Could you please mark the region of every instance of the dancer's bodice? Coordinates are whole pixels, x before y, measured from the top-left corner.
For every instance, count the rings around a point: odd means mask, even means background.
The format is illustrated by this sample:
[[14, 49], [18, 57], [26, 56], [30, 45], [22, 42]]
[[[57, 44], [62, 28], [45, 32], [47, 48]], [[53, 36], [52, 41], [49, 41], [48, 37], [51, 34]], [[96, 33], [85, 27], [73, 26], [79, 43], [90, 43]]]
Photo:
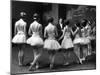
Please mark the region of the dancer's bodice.
[[48, 36], [48, 38], [55, 38], [56, 32], [56, 27], [50, 23], [49, 23], [47, 27], [46, 26], [45, 30]]
[[32, 32], [32, 33], [36, 34], [40, 34], [39, 33], [42, 28], [42, 25], [36, 21], [35, 20], [32, 24], [31, 22], [30, 28]]
[[15, 23], [16, 28], [17, 32], [24, 32], [26, 26], [26, 22], [21, 19]]
[[70, 38], [71, 32], [70, 28], [66, 26], [64, 29], [65, 34], [64, 37], [65, 38]]

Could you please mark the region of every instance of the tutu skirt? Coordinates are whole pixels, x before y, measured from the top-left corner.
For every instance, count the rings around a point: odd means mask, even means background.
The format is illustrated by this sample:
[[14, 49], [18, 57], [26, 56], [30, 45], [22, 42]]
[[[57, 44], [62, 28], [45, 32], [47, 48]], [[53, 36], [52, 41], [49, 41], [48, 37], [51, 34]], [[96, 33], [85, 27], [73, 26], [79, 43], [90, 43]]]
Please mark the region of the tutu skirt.
[[19, 31], [14, 37], [12, 40], [13, 43], [25, 43], [26, 41], [26, 37], [24, 33], [25, 32]]
[[89, 36], [87, 37], [89, 40], [93, 40], [97, 38], [94, 36]]
[[43, 45], [43, 39], [38, 35], [33, 34], [28, 40], [27, 38], [27, 44], [30, 44], [32, 46], [39, 45]]
[[82, 40], [80, 44], [85, 44], [83, 45], [88, 44], [90, 43], [90, 39], [85, 37], [81, 38], [81, 40]]
[[73, 47], [73, 43], [71, 39], [72, 38], [65, 38], [62, 40], [61, 47], [66, 49], [71, 48]]
[[73, 50], [73, 48], [70, 48], [66, 50], [65, 55], [65, 63], [69, 63], [70, 64], [75, 63], [79, 63], [79, 58], [78, 57]]
[[55, 49], [56, 50], [61, 48], [60, 44], [54, 39], [46, 39], [44, 43], [44, 48], [48, 48], [46, 49], [50, 50], [48, 49], [53, 50]]
[[75, 38], [73, 42], [73, 44], [77, 44], [81, 43], [82, 39], [80, 38]]

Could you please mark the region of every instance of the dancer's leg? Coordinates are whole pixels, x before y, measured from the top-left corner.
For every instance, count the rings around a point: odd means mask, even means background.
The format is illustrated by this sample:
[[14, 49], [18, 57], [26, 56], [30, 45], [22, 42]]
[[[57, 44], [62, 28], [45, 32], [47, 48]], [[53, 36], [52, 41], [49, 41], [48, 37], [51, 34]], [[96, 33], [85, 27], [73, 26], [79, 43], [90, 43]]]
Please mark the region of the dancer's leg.
[[75, 46], [76, 48], [76, 52], [75, 52], [79, 60], [80, 64], [82, 64], [81, 58], [80, 55], [81, 54], [80, 51], [80, 44], [76, 44]]
[[19, 66], [22, 66], [23, 65], [24, 53], [22, 47], [23, 44], [17, 44], [19, 45], [19, 49], [18, 58]]
[[32, 62], [30, 67], [29, 68], [30, 71], [34, 65], [36, 65], [35, 69], [36, 69], [40, 66], [39, 65], [37, 61], [40, 56], [41, 56], [41, 52], [38, 52], [38, 48], [34, 48], [33, 52], [34, 54], [34, 58], [33, 62]]
[[53, 51], [50, 51], [50, 69], [52, 69], [54, 65], [55, 54], [55, 50], [51, 50]]
[[74, 47], [74, 51], [78, 58], [80, 59], [80, 49], [79, 44], [75, 44]]
[[80, 63], [82, 63], [84, 55], [83, 57], [83, 49], [84, 51], [83, 46], [84, 45], [80, 45]]
[[88, 46], [88, 55], [91, 55], [92, 53], [91, 43], [89, 43]]
[[83, 48], [83, 56], [82, 60], [86, 60], [85, 59], [88, 54], [88, 45], [84, 45]]

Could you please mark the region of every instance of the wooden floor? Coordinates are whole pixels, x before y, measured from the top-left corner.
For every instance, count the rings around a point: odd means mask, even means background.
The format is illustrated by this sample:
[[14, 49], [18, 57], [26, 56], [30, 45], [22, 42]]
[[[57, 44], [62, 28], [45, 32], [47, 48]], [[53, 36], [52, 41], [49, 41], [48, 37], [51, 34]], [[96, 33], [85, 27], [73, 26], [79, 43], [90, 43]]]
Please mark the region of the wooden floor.
[[[18, 57], [17, 59], [18, 52], [18, 48], [15, 46], [13, 47], [11, 53], [12, 51], [11, 58], [12, 56], [11, 65], [11, 73], [14, 74], [21, 74], [26, 73], [24, 74], [28, 73], [32, 73], [45, 72], [61, 71], [72, 71], [85, 70], [89, 70], [96, 69], [96, 63], [94, 62], [85, 62], [82, 64], [76, 64], [74, 63], [66, 66], [58, 65], [60, 66], [55, 66], [54, 69], [50, 70], [49, 67], [48, 63], [49, 65], [49, 61], [48, 57], [49, 57], [47, 53], [47, 56], [45, 52], [44, 55], [46, 56], [42, 56], [41, 60], [43, 63], [43, 65], [41, 65], [41, 66], [38, 70], [32, 71], [28, 71], [29, 66], [25, 66], [19, 67], [18, 64]], [[34, 58], [33, 55], [32, 48], [31, 47], [26, 45], [24, 49], [25, 56], [24, 59], [24, 64], [30, 63], [33, 59]], [[61, 56], [60, 59], [58, 58], [59, 60], [56, 60], [55, 63], [63, 64], [63, 60]], [[57, 56], [59, 57], [61, 55]], [[46, 66], [43, 66], [44, 64]]]

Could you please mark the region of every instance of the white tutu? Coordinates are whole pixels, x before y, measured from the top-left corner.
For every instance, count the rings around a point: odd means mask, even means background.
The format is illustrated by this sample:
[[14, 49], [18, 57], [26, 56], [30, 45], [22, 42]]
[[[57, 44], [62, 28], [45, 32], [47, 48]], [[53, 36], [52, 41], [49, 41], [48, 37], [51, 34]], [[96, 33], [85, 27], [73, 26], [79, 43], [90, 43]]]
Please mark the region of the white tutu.
[[33, 46], [36, 45], [43, 45], [43, 41], [41, 37], [38, 35], [34, 34], [27, 40], [27, 44], [29, 44]]
[[73, 42], [74, 44], [78, 44], [82, 42], [82, 39], [80, 38], [75, 38]]
[[91, 40], [95, 40], [96, 38], [97, 37], [93, 36], [92, 35]]
[[44, 43], [44, 48], [51, 49], [55, 49], [56, 50], [61, 48], [60, 44], [54, 39], [46, 39]]
[[26, 37], [24, 33], [25, 32], [19, 31], [18, 32], [14, 37], [12, 40], [13, 43], [25, 43], [26, 41]]
[[87, 38], [90, 40], [94, 40], [95, 38], [95, 36], [88, 36]]
[[62, 41], [61, 46], [62, 48], [66, 48], [67, 49], [73, 47], [73, 43], [71, 39], [72, 38], [64, 38]]
[[89, 44], [90, 42], [90, 40], [88, 38], [84, 37], [80, 39], [82, 40], [81, 43], [82, 44]]

